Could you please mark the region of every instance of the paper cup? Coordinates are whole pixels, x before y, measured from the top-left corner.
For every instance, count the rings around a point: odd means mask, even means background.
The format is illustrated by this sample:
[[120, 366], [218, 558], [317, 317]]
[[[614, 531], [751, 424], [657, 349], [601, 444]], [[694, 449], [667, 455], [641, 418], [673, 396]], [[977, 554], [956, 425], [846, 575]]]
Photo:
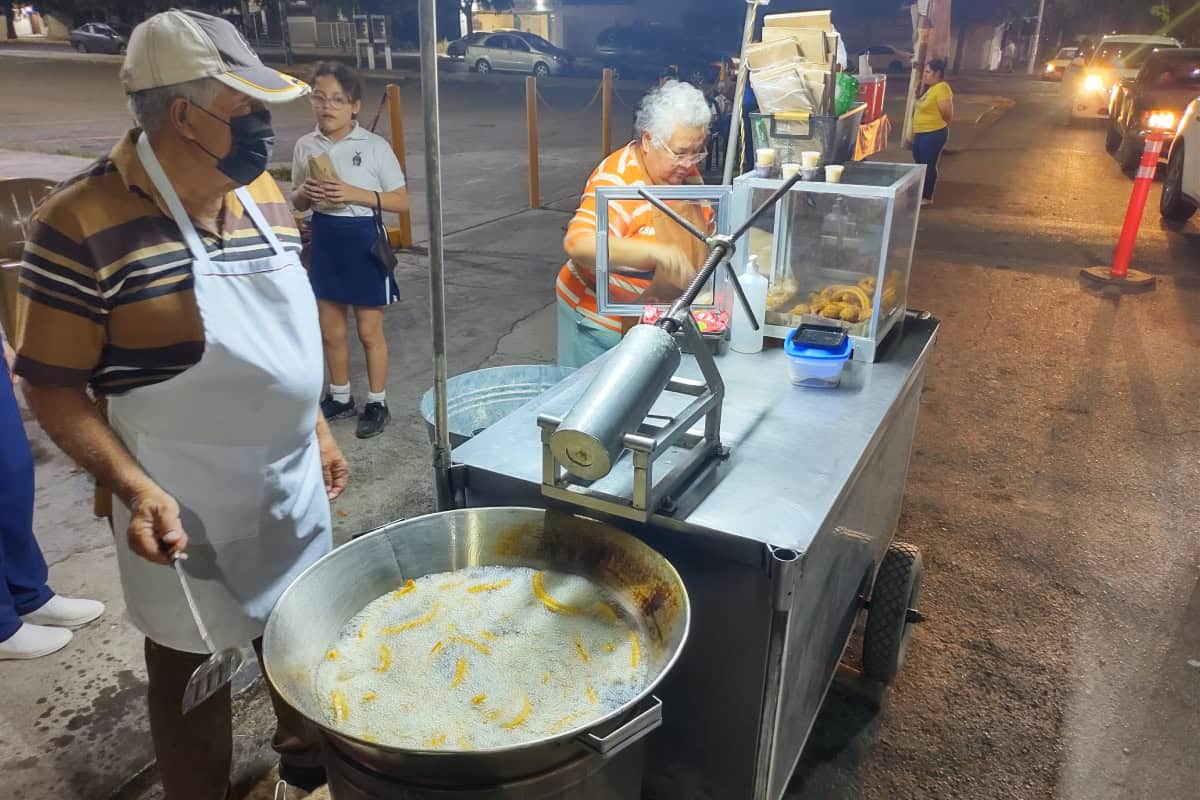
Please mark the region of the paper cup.
[[774, 149], [770, 148], [761, 148], [756, 150], [756, 167], [774, 168], [776, 161], [776, 153]]
[[821, 153], [818, 151], [805, 151], [801, 153], [802, 159], [802, 168], [809, 169], [814, 169], [819, 168], [821, 159]]
[[840, 165], [827, 165], [825, 168], [825, 178], [827, 183], [841, 183], [844, 171], [844, 166]]
[[784, 181], [790, 180], [794, 176], [800, 171], [801, 165], [797, 163], [783, 163], [781, 169], [781, 176]]

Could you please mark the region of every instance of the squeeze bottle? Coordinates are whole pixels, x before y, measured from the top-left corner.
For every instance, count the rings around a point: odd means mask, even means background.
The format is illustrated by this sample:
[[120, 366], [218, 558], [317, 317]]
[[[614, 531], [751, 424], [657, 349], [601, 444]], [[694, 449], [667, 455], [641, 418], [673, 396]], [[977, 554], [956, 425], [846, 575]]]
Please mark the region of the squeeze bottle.
[[769, 280], [757, 271], [757, 256], [749, 256], [744, 272], [737, 278], [760, 326], [758, 330], [754, 330], [740, 302], [734, 296], [731, 326], [731, 340], [730, 345], [734, 351], [746, 354], [759, 353], [763, 347], [766, 306]]

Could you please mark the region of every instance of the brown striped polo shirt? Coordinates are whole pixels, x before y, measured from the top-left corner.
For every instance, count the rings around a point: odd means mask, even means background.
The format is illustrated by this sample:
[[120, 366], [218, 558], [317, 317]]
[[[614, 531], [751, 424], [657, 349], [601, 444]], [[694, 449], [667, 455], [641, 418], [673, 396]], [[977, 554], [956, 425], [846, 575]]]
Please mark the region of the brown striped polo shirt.
[[[203, 328], [194, 292], [191, 253], [137, 156], [135, 146], [138, 131], [133, 130], [119, 142], [109, 155], [62, 184], [39, 206], [33, 217], [19, 278], [15, 372], [34, 385], [50, 387], [88, 385], [99, 395], [118, 394], [173, 378], [198, 362], [204, 350]], [[197, 230], [213, 261], [247, 260], [272, 255], [271, 247], [232, 192], [226, 195], [220, 234]], [[265, 172], [247, 188], [284, 247], [299, 252], [301, 240], [288, 206], [273, 178]]]

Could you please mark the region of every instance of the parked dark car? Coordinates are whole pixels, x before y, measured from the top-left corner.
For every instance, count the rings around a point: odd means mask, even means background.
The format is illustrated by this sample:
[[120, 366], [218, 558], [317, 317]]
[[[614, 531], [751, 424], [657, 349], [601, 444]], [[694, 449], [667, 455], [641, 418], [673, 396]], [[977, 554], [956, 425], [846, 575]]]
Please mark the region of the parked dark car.
[[448, 43], [446, 55], [454, 60], [461, 60], [465, 59], [467, 47], [474, 44], [479, 44], [493, 32], [491, 31], [476, 31], [468, 35]]
[[673, 67], [681, 79], [700, 85], [713, 83], [719, 75], [719, 56], [691, 39], [682, 31], [658, 25], [633, 27], [621, 26], [607, 29], [598, 36], [595, 58], [604, 67], [613, 69], [620, 77], [654, 79]]
[[78, 51], [82, 53], [101, 53], [120, 54], [125, 52], [128, 40], [127, 35], [123, 35], [108, 24], [100, 23], [87, 23], [69, 33], [70, 44]]
[[1166, 129], [1167, 144], [1162, 151], [1165, 158], [1187, 106], [1200, 94], [1200, 48], [1165, 48], [1151, 53], [1134, 78], [1117, 82], [1110, 102], [1106, 146], [1126, 171], [1135, 170], [1141, 157], [1146, 136], [1150, 133], [1152, 116], [1157, 129]]

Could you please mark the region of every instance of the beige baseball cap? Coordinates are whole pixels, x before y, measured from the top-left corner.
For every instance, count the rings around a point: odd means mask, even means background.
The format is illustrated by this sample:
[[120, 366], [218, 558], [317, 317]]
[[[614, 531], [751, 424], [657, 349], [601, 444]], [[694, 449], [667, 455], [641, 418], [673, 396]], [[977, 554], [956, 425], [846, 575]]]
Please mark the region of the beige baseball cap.
[[126, 94], [206, 78], [213, 78], [239, 92], [267, 103], [287, 102], [307, 94], [311, 88], [304, 81], [265, 66], [234, 25], [224, 19], [191, 10], [172, 10], [156, 14], [137, 26], [131, 34], [120, 75]]

